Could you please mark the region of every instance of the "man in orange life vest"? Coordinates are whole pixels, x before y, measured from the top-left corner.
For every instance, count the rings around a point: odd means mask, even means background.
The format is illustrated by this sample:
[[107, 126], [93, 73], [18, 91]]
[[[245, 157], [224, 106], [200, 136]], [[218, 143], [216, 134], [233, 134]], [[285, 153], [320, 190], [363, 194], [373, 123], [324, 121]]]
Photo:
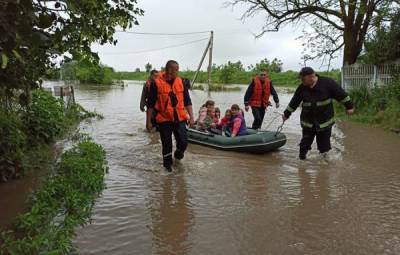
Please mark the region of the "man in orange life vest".
[[265, 115], [266, 107], [270, 105], [269, 98], [272, 93], [272, 95], [277, 109], [279, 106], [279, 100], [278, 95], [273, 86], [271, 81], [268, 77], [267, 69], [261, 69], [259, 75], [254, 78], [251, 83], [248, 87], [244, 97], [244, 101], [246, 113], [249, 109], [249, 106], [251, 106], [253, 115], [254, 117], [254, 121], [252, 125], [252, 129], [257, 129], [261, 128], [263, 120]]
[[[189, 92], [190, 84], [187, 79], [183, 79], [178, 76], [179, 66], [177, 62], [173, 60], [169, 60], [166, 64], [165, 73], [160, 73], [158, 77], [151, 82], [148, 103], [148, 120], [155, 110], [156, 112], [156, 121], [159, 126], [160, 137], [162, 142], [162, 146], [163, 164], [167, 171], [172, 171], [171, 167], [173, 162], [172, 155], [172, 133], [174, 134], [177, 148], [174, 154], [175, 159], [180, 160], [184, 157], [184, 153], [187, 147], [187, 143], [186, 122], [189, 121], [189, 126], [194, 124], [193, 115], [192, 104]], [[147, 123], [147, 129], [151, 130], [153, 125], [149, 120]], [[187, 118], [187, 112], [189, 115], [189, 120]]]
[[[145, 107], [148, 108], [147, 102], [148, 100], [150, 89], [150, 85], [152, 80], [156, 79], [156, 78], [158, 75], [158, 71], [156, 70], [152, 70], [148, 79], [144, 85], [143, 86], [141, 97], [140, 105], [140, 109], [143, 113], [145, 111]], [[155, 118], [154, 113], [150, 121], [152, 121], [152, 124], [155, 125]], [[148, 121], [147, 118], [147, 113], [146, 115], [146, 125]], [[152, 130], [147, 130], [150, 131]]]

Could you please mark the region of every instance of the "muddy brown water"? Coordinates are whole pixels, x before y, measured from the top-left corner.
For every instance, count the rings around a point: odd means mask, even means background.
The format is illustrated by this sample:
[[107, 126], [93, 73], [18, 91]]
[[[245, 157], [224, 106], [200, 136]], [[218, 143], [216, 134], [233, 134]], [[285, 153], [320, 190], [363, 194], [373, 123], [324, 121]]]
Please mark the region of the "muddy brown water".
[[[309, 159], [304, 162], [298, 161], [298, 143], [301, 136], [298, 110], [285, 125], [283, 131], [288, 137], [288, 143], [279, 150], [265, 155], [253, 155], [221, 151], [190, 144], [182, 162], [175, 164], [173, 173], [167, 173], [162, 169], [161, 146], [158, 135], [144, 132], [145, 115], [139, 111], [141, 84], [129, 82], [127, 87], [116, 87], [80, 86], [75, 89], [77, 101], [86, 108], [102, 113], [106, 119], [81, 124], [81, 130], [88, 133], [105, 148], [110, 169], [105, 178], [107, 187], [96, 201], [91, 223], [78, 229], [74, 243], [78, 248], [80, 254], [400, 254], [400, 138], [393, 134], [356, 124], [341, 123], [333, 129], [333, 148], [327, 160], [320, 157], [314, 145]], [[195, 111], [210, 96], [223, 111], [233, 103], [242, 103], [243, 92], [223, 92], [207, 94], [201, 91], [191, 91]], [[292, 96], [281, 91], [281, 110], [268, 109], [264, 127], [282, 111]], [[274, 131], [280, 123], [278, 117], [268, 128]], [[250, 125], [253, 117], [247, 113], [246, 118]]]

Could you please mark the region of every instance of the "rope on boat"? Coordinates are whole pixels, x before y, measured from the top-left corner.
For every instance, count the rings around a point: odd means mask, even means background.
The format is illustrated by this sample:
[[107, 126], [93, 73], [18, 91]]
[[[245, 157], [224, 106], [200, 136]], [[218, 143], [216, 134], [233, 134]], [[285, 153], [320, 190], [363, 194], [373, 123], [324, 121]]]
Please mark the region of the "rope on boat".
[[277, 128], [277, 130], [274, 135], [275, 137], [280, 133], [282, 132], [283, 128], [285, 122], [281, 122], [283, 123]]
[[265, 128], [265, 130], [269, 130], [268, 129], [274, 121], [278, 118], [282, 116], [282, 113], [278, 112], [279, 111], [273, 111], [275, 112], [271, 112], [276, 115], [276, 116], [272, 118], [272, 119], [267, 125]]
[[[269, 130], [268, 129], [274, 121], [278, 118], [282, 116], [282, 113], [281, 113], [277, 111], [273, 111], [275, 112], [271, 112], [277, 116], [273, 117], [271, 121], [269, 122], [265, 128], [265, 130]], [[283, 128], [285, 122], [282, 122], [282, 124], [278, 126], [278, 127], [274, 135], [275, 137], [280, 133], [282, 132]]]

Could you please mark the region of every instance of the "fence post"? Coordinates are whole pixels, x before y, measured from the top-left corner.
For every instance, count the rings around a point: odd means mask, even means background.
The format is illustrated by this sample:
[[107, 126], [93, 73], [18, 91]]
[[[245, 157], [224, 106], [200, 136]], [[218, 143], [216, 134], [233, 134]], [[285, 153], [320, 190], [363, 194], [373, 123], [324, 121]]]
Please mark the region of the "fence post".
[[377, 67], [375, 64], [374, 66], [373, 81], [373, 86], [374, 88], [377, 87]]
[[346, 87], [344, 81], [344, 64], [341, 69], [341, 85], [343, 89], [347, 89], [344, 87]]

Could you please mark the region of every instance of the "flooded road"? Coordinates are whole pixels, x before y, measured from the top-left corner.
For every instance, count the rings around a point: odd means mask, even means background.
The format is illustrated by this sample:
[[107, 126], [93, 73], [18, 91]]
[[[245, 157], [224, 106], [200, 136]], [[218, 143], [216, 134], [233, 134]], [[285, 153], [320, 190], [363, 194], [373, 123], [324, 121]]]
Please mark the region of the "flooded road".
[[[106, 119], [81, 124], [82, 132], [87, 132], [106, 149], [110, 170], [105, 180], [107, 188], [97, 200], [94, 210], [92, 223], [77, 230], [75, 243], [81, 254], [400, 254], [400, 138], [389, 133], [355, 124], [343, 123], [334, 129], [333, 148], [328, 161], [319, 156], [314, 145], [310, 158], [304, 162], [298, 161], [298, 143], [300, 138], [299, 111], [285, 124], [283, 132], [288, 136], [288, 143], [278, 151], [263, 155], [242, 154], [217, 150], [190, 144], [184, 160], [174, 166], [174, 173], [168, 173], [162, 168], [161, 147], [158, 135], [144, 132], [145, 114], [139, 111], [140, 85], [132, 82], [125, 88], [116, 88], [81, 86], [76, 88], [76, 100], [86, 108], [102, 113]], [[211, 98], [216, 101], [222, 112], [233, 103], [242, 103], [243, 92], [211, 93]], [[208, 98], [206, 93], [199, 91], [191, 91], [195, 111]], [[270, 109], [264, 122], [264, 127], [277, 116], [276, 109]], [[281, 104], [284, 108], [290, 99], [290, 95], [280, 93]], [[273, 131], [281, 122], [279, 118], [269, 126]], [[252, 114], [247, 114], [248, 125], [252, 122]]]

